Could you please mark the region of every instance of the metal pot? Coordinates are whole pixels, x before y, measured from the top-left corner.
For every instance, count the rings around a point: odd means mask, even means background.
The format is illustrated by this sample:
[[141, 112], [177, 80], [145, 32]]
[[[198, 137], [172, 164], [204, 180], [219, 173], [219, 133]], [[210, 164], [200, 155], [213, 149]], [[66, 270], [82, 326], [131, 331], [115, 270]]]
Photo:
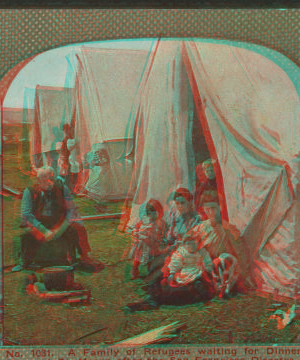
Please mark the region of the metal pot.
[[52, 290], [59, 290], [63, 291], [72, 289], [73, 288], [74, 280], [74, 268], [70, 266], [54, 266], [52, 267], [48, 267], [43, 269], [44, 277], [44, 284], [47, 290], [51, 291]]

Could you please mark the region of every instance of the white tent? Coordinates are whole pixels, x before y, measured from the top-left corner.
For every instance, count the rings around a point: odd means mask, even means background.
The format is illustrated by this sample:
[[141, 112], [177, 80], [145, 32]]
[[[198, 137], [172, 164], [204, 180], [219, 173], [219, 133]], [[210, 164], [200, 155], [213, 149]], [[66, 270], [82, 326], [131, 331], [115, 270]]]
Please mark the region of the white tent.
[[[298, 201], [296, 187], [298, 174], [297, 155], [300, 151], [299, 134], [300, 129], [299, 94], [295, 84], [283, 69], [267, 57], [273, 57], [267, 51], [265, 56], [236, 44], [228, 44], [205, 41], [181, 41], [161, 40], [153, 45], [131, 110], [130, 119], [131, 128], [135, 127], [135, 142], [134, 167], [130, 190], [134, 194], [130, 223], [137, 222], [139, 205], [151, 198], [159, 199], [164, 205], [170, 191], [178, 186], [185, 186], [194, 192], [195, 180], [195, 154], [191, 139], [192, 120], [196, 112], [204, 133], [211, 157], [217, 160], [216, 172], [223, 218], [238, 227], [243, 236], [247, 262], [243, 264], [244, 270], [252, 273], [259, 289], [270, 291], [278, 289], [279, 293], [291, 296], [298, 292], [299, 270], [299, 236], [297, 230]], [[89, 102], [94, 101], [92, 108], [101, 108], [104, 98], [99, 90], [97, 96], [89, 93]], [[115, 78], [109, 82], [110, 74], [106, 68], [107, 87], [116, 88]], [[96, 61], [85, 70], [90, 74], [95, 73]], [[108, 61], [108, 55], [102, 53], [98, 63]], [[290, 64], [291, 73], [299, 78], [299, 72]], [[126, 60], [126, 64], [131, 63], [130, 70], [134, 67], [133, 60]], [[122, 71], [128, 71], [128, 65]], [[123, 57], [122, 51], [117, 55]], [[134, 59], [136, 54], [129, 55]], [[103, 89], [101, 84], [97, 89]]]
[[33, 165], [37, 167], [45, 165], [52, 165], [50, 160], [53, 156], [57, 157], [56, 143], [62, 141], [64, 134], [62, 129], [64, 124], [70, 124], [71, 122], [74, 110], [74, 93], [73, 95], [74, 89], [70, 88], [61, 88], [41, 86], [38, 85], [35, 90], [34, 118], [33, 125], [33, 129], [31, 133], [31, 153], [33, 161]]
[[[94, 166], [90, 167], [89, 176], [85, 188], [89, 195], [95, 199], [126, 198], [132, 174], [132, 154], [134, 126], [130, 121], [132, 105], [142, 77], [144, 69], [147, 63], [151, 46], [151, 41], [146, 48], [140, 51], [136, 50], [100, 49], [88, 48], [84, 46], [79, 50], [70, 54], [68, 58], [70, 66], [69, 74], [72, 74], [72, 69], [76, 73], [75, 80], [76, 134], [80, 134], [79, 139], [82, 158], [88, 153], [104, 149], [109, 157], [109, 167]], [[69, 75], [73, 80], [73, 75]]]
[[164, 204], [170, 189], [183, 185], [193, 191], [193, 178], [189, 173], [188, 160], [192, 163], [194, 154], [188, 150], [189, 141], [185, 139], [189, 132], [191, 93], [195, 103], [195, 109], [201, 122], [211, 156], [217, 160], [216, 171], [223, 218], [236, 226], [242, 232], [247, 262], [243, 264], [244, 270], [251, 272], [259, 289], [270, 291], [277, 289], [280, 293], [291, 296], [298, 292], [299, 282], [299, 236], [297, 232], [298, 197], [295, 185], [299, 176], [297, 157], [300, 150], [299, 134], [300, 117], [299, 94], [289, 76], [276, 64], [260, 54], [235, 46], [197, 41], [162, 41], [158, 47], [150, 75], [143, 83], [132, 118], [137, 120], [137, 129], [134, 180], [134, 185], [137, 189], [133, 204], [131, 222], [136, 222], [138, 207], [150, 198], [156, 198]]
[[60, 140], [63, 133], [62, 128], [64, 124], [70, 124], [72, 118], [74, 105], [73, 102], [74, 97], [73, 93], [74, 89], [70, 88], [57, 88], [53, 87], [37, 86], [35, 93], [35, 115], [34, 119], [36, 131], [33, 140], [35, 147], [32, 154], [43, 152], [47, 152], [53, 150], [53, 143], [57, 140], [57, 136]]
[[[194, 121], [199, 121], [211, 157], [216, 160], [216, 172], [223, 219], [236, 226], [241, 232], [247, 261], [243, 265], [245, 270], [252, 274], [259, 289], [267, 291], [278, 290], [280, 294], [292, 296], [299, 292], [300, 269], [298, 220], [299, 216], [299, 192], [298, 188], [300, 141], [300, 103], [299, 98], [300, 70], [290, 61], [280, 54], [262, 47], [232, 42], [194, 39], [186, 40], [163, 40], [149, 42], [149, 50], [98, 50], [85, 48], [69, 57], [69, 61], [77, 75], [75, 85], [76, 133], [80, 143], [82, 156], [89, 151], [104, 145], [110, 140], [133, 139], [133, 152], [129, 143], [125, 140], [120, 148], [119, 158], [126, 159], [127, 154], [134, 153], [134, 168], [124, 172], [122, 179], [112, 166], [111, 180], [115, 188], [124, 180], [123, 192], [129, 191], [134, 196], [129, 224], [137, 222], [139, 205], [151, 198], [155, 198], [165, 205], [168, 194], [178, 186], [185, 186], [194, 192], [196, 159], [202, 158], [195, 151]], [[112, 164], [116, 163], [114, 154]], [[129, 163], [124, 162], [126, 170]]]

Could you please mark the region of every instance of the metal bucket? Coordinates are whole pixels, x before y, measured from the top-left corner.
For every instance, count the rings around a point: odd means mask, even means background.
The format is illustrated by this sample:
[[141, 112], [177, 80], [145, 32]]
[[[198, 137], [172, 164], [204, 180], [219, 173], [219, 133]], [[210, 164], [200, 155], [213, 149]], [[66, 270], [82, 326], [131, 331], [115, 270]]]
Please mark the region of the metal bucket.
[[72, 289], [73, 288], [74, 280], [74, 268], [70, 266], [55, 266], [51, 267], [43, 268], [42, 272], [44, 273], [44, 284], [47, 290], [51, 291], [52, 290], [59, 290], [63, 291]]

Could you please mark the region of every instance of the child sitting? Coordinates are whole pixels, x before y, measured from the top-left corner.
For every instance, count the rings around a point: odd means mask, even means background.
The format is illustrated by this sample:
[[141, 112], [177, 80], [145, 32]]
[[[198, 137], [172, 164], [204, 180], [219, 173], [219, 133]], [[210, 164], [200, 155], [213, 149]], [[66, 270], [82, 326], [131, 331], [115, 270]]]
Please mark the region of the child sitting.
[[239, 276], [239, 267], [233, 245], [238, 242], [237, 240], [239, 235], [237, 231], [233, 231], [233, 226], [227, 229], [223, 226], [220, 211], [219, 203], [211, 201], [203, 204], [203, 208], [208, 218], [209, 219], [201, 223], [196, 229], [203, 241], [203, 244], [213, 260], [213, 271], [212, 273], [216, 291], [219, 297], [225, 297], [229, 295]]
[[181, 293], [185, 290], [187, 297], [194, 293], [196, 298], [203, 298], [210, 297], [213, 293], [213, 286], [211, 276], [213, 265], [211, 258], [208, 252], [204, 247], [198, 233], [192, 228], [183, 238], [183, 243], [172, 255], [169, 263], [166, 263], [163, 270], [165, 278], [161, 284], [164, 288], [165, 292], [168, 288], [168, 291], [174, 292], [174, 288], [178, 288]]
[[207, 300], [213, 297], [215, 292], [213, 281], [211, 275], [213, 267], [212, 261], [208, 252], [202, 247], [202, 243], [197, 233], [191, 229], [183, 238], [183, 242], [166, 262], [162, 270], [163, 274], [162, 278], [157, 278], [155, 282], [150, 285], [147, 290], [149, 295], [147, 299], [138, 303], [128, 304], [128, 308], [132, 311], [150, 310], [158, 307], [163, 304], [182, 305], [199, 301]]
[[163, 208], [159, 201], [151, 199], [147, 203], [145, 207], [140, 209], [140, 221], [136, 225], [132, 232], [133, 241], [131, 250], [129, 255], [129, 259], [133, 259], [132, 275], [131, 279], [135, 279], [139, 277], [139, 271], [140, 265], [147, 265], [149, 269], [152, 260], [161, 253], [160, 252], [159, 246], [162, 240], [164, 228], [164, 223], [162, 219], [163, 213]]

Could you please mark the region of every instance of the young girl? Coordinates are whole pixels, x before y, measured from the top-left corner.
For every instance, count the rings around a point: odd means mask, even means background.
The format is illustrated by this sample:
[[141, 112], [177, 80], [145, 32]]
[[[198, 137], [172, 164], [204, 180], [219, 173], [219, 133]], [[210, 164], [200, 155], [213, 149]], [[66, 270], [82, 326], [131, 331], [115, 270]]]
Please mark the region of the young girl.
[[208, 218], [208, 220], [202, 222], [198, 229], [199, 234], [203, 240], [203, 244], [213, 260], [213, 270], [212, 274], [214, 282], [215, 288], [220, 298], [227, 297], [238, 279], [239, 286], [242, 286], [239, 276], [239, 265], [235, 255], [234, 246], [238, 239], [239, 233], [236, 228], [234, 232], [232, 226], [226, 225], [227, 229], [223, 226], [220, 211], [220, 205], [216, 202], [212, 201], [203, 203], [203, 208]]
[[133, 241], [131, 250], [128, 258], [133, 260], [132, 276], [131, 279], [135, 279], [139, 277], [139, 271], [140, 265], [147, 265], [149, 269], [152, 260], [161, 253], [159, 247], [162, 239], [164, 228], [164, 223], [162, 219], [163, 215], [163, 208], [159, 201], [151, 199], [147, 203], [145, 207], [141, 207], [140, 216], [140, 221], [136, 225], [132, 232]]

